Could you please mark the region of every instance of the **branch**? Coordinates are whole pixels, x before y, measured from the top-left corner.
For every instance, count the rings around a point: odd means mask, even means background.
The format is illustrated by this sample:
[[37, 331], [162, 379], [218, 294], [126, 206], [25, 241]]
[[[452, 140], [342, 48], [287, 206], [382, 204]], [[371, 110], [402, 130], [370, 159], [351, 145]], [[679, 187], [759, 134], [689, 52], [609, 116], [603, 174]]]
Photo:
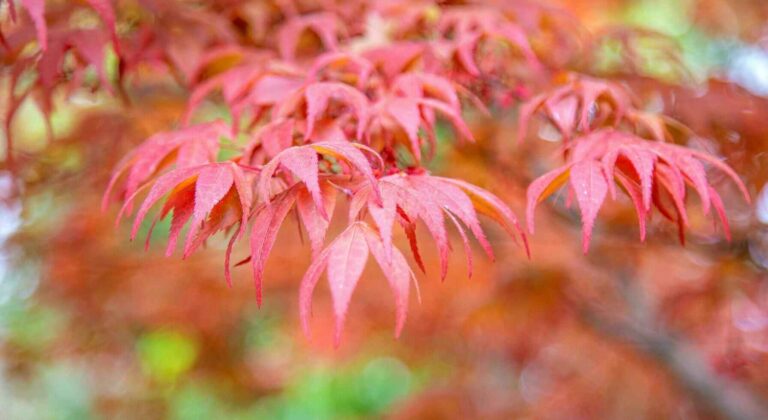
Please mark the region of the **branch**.
[[768, 408], [765, 402], [740, 384], [717, 375], [705, 361], [701, 354], [692, 346], [663, 327], [658, 321], [655, 310], [641, 290], [625, 277], [618, 279], [619, 288], [630, 309], [631, 319], [627, 321], [617, 321], [583, 305], [577, 305], [579, 315], [586, 325], [605, 337], [629, 345], [641, 353], [656, 360], [694, 400], [697, 406], [703, 411], [721, 418], [739, 420], [768, 419]]

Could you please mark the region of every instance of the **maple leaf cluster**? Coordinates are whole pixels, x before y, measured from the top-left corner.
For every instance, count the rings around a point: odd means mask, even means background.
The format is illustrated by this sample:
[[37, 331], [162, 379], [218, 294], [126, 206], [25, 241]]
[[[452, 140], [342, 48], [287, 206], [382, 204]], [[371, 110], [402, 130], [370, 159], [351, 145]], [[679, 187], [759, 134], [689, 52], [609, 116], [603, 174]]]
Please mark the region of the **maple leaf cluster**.
[[549, 120], [563, 139], [564, 165], [542, 175], [530, 184], [527, 194], [527, 222], [529, 230], [534, 231], [534, 208], [568, 182], [568, 202], [575, 196], [583, 221], [583, 252], [588, 250], [595, 219], [608, 194], [615, 200], [618, 186], [631, 200], [637, 212], [641, 240], [645, 240], [647, 222], [654, 208], [664, 217], [677, 224], [681, 243], [685, 241], [685, 229], [688, 225], [686, 202], [687, 189], [692, 188], [699, 196], [705, 215], [713, 207], [726, 237], [730, 240], [730, 231], [723, 203], [717, 191], [710, 184], [705, 164], [722, 172], [732, 180], [749, 203], [750, 197], [748, 190], [736, 173], [716, 157], [703, 152], [675, 144], [674, 130], [679, 129], [676, 122], [664, 116], [641, 111], [634, 107], [629, 93], [617, 84], [581, 76], [573, 78], [564, 85], [531, 99], [522, 107], [519, 138], [524, 139], [530, 118], [538, 114]]
[[[313, 257], [300, 288], [301, 317], [307, 328], [313, 290], [323, 272], [327, 273], [337, 324], [337, 341], [354, 290], [370, 255], [380, 267], [395, 296], [398, 334], [402, 328], [414, 275], [403, 253], [393, 245], [393, 231], [398, 225], [407, 238], [415, 264], [424, 271], [415, 226], [422, 223], [438, 247], [441, 278], [446, 276], [450, 247], [446, 221], [455, 227], [465, 248], [470, 276], [472, 267], [471, 235], [491, 259], [494, 255], [478, 218], [480, 213], [503, 226], [528, 251], [527, 237], [510, 208], [490, 192], [461, 180], [432, 175], [424, 167], [436, 153], [438, 124], [448, 124], [461, 141], [476, 141], [465, 119], [467, 109], [503, 113], [522, 100], [519, 139], [526, 137], [530, 120], [537, 115], [555, 127], [562, 139], [565, 164], [533, 181], [528, 191], [527, 227], [532, 234], [534, 207], [567, 182], [582, 214], [585, 252], [599, 210], [608, 194], [615, 198], [618, 188], [631, 198], [638, 215], [642, 240], [653, 208], [680, 226], [681, 237], [687, 223], [686, 190], [690, 187], [700, 196], [705, 213], [713, 207], [728, 233], [722, 200], [709, 181], [706, 165], [728, 174], [750, 199], [737, 174], [715, 157], [677, 144], [666, 116], [643, 112], [623, 85], [571, 72], [559, 82], [576, 52], [562, 54], [581, 34], [570, 25], [549, 25], [567, 20], [563, 12], [531, 1], [486, 1], [454, 6], [430, 1], [292, 2], [202, 2], [194, 7], [178, 1], [140, 0], [127, 4], [93, 0], [74, 6], [45, 9], [43, 0], [23, 0], [24, 16], [9, 2], [11, 21], [27, 19], [34, 25], [15, 25], [3, 38], [3, 62], [9, 63], [14, 94], [5, 122], [8, 129], [15, 109], [28, 96], [35, 93], [44, 113], [50, 114], [52, 92], [65, 82], [71, 88], [82, 86], [86, 69], [96, 70], [98, 86], [123, 92], [126, 84], [150, 68], [167, 69], [189, 93], [186, 111], [177, 128], [152, 135], [118, 164], [104, 198], [104, 207], [115, 197], [124, 202], [119, 219], [138, 205], [131, 234], [134, 238], [153, 207], [162, 204], [152, 223], [171, 215], [167, 254], [172, 254], [186, 225], [182, 254], [186, 257], [217, 232], [227, 231], [230, 239], [225, 258], [225, 277], [230, 280], [231, 254], [238, 239], [249, 238], [251, 263], [259, 304], [265, 266], [281, 225], [294, 210], [309, 238]], [[340, 197], [348, 200], [347, 228], [330, 241], [326, 237]], [[201, 105], [213, 101], [224, 103], [232, 120], [202, 121]], [[107, 44], [118, 58], [117, 80], [111, 80], [103, 66]], [[100, 23], [72, 28], [74, 12], [94, 13]], [[219, 158], [224, 148], [235, 148], [235, 155], [225, 160]], [[34, 83], [23, 80], [26, 73], [34, 76]], [[130, 10], [132, 21], [120, 20]]]

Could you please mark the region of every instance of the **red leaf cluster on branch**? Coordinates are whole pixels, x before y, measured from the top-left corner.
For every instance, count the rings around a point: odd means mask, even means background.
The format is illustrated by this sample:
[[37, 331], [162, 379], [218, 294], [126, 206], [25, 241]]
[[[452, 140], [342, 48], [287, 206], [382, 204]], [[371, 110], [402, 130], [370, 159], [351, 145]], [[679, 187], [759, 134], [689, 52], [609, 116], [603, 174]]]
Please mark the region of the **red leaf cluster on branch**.
[[[39, 49], [28, 52], [35, 39], [24, 25], [3, 38], [3, 61], [11, 63], [12, 91], [21, 85], [22, 73], [35, 72], [37, 81], [13, 100], [5, 121], [8, 129], [14, 111], [29, 93], [39, 90], [43, 109], [49, 114], [52, 92], [62, 81], [80, 87], [85, 68], [96, 68], [102, 87], [121, 87], [145, 67], [165, 67], [190, 91], [186, 114], [176, 129], [153, 135], [119, 164], [103, 198], [105, 207], [115, 194], [124, 202], [120, 216], [131, 213], [132, 204], [146, 191], [133, 223], [132, 238], [154, 205], [163, 203], [153, 221], [172, 215], [167, 253], [172, 253], [184, 225], [189, 225], [183, 247], [185, 257], [218, 231], [231, 231], [224, 270], [229, 281], [233, 243], [249, 235], [251, 264], [259, 303], [265, 265], [283, 221], [294, 208], [309, 237], [313, 258], [301, 285], [301, 313], [305, 328], [313, 289], [323, 271], [327, 271], [339, 335], [350, 299], [371, 253], [392, 287], [397, 307], [397, 333], [403, 326], [413, 274], [403, 254], [393, 246], [393, 228], [399, 224], [408, 239], [415, 262], [424, 271], [415, 231], [420, 220], [438, 246], [441, 278], [446, 276], [450, 246], [445, 220], [455, 227], [464, 245], [471, 276], [472, 256], [467, 230], [492, 259], [493, 253], [479, 220], [480, 213], [500, 224], [528, 250], [527, 238], [511, 210], [490, 192], [460, 180], [432, 176], [423, 167], [436, 151], [438, 123], [447, 122], [461, 140], [475, 141], [464, 116], [465, 108], [506, 111], [511, 103], [541, 89], [542, 81], [569, 69], [574, 56], [559, 56], [581, 33], [565, 34], [572, 27], [542, 23], [563, 21], [563, 12], [528, 1], [482, 2], [453, 6], [431, 1], [294, 2], [268, 1], [249, 6], [239, 1], [203, 1], [195, 8], [176, 1], [136, 0], [139, 17], [118, 32], [120, 17], [109, 0], [88, 1], [103, 23], [95, 29], [70, 29], [63, 23], [78, 6], [48, 11], [42, 1], [21, 1], [35, 28]], [[638, 215], [642, 240], [652, 208], [679, 225], [681, 234], [687, 223], [685, 202], [687, 185], [700, 196], [705, 213], [713, 206], [728, 234], [722, 201], [708, 180], [705, 164], [728, 174], [749, 198], [739, 178], [717, 158], [675, 144], [668, 118], [638, 111], [630, 94], [619, 84], [575, 74], [559, 86], [527, 101], [520, 109], [520, 138], [525, 137], [530, 120], [540, 114], [562, 135], [565, 164], [534, 181], [528, 190], [528, 227], [532, 233], [535, 206], [567, 182], [582, 213], [585, 253], [599, 209], [608, 195], [616, 197], [616, 185], [632, 199]], [[326, 236], [339, 196], [349, 199], [348, 227], [328, 244]], [[222, 101], [232, 116], [231, 122], [199, 122], [201, 105], [208, 101]], [[109, 80], [103, 66], [105, 47], [110, 43], [119, 61], [117, 80]], [[224, 162], [218, 159], [223, 138], [238, 151]], [[57, 25], [46, 25], [46, 19], [55, 18]], [[11, 1], [11, 17], [19, 20]]]
[[750, 197], [745, 185], [733, 170], [716, 157], [675, 144], [671, 129], [675, 122], [662, 116], [645, 113], [634, 108], [627, 92], [619, 86], [609, 82], [579, 77], [558, 88], [534, 98], [522, 107], [519, 139], [523, 138], [532, 115], [541, 114], [549, 120], [563, 138], [564, 165], [544, 174], [530, 184], [527, 195], [527, 223], [530, 231], [534, 232], [534, 211], [536, 206], [568, 182], [568, 200], [575, 196], [583, 220], [583, 250], [587, 253], [597, 213], [608, 194], [615, 200], [618, 186], [633, 201], [638, 217], [641, 241], [645, 239], [647, 221], [654, 209], [678, 226], [680, 241], [685, 243], [685, 229], [688, 224], [686, 205], [687, 188], [692, 188], [699, 195], [705, 215], [714, 207], [726, 237], [730, 240], [730, 231], [721, 197], [710, 184], [705, 165], [709, 165], [731, 178], [749, 203]]

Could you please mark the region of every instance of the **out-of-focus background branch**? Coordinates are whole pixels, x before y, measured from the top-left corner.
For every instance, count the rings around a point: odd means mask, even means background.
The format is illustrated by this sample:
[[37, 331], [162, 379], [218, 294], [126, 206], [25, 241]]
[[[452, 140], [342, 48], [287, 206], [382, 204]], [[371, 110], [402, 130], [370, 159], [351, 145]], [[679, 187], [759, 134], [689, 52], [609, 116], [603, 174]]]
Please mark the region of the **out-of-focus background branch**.
[[682, 337], [669, 331], [665, 325], [658, 318], [656, 311], [633, 280], [625, 277], [619, 277], [615, 279], [621, 295], [630, 309], [627, 319], [620, 319], [609, 313], [603, 313], [584, 302], [574, 302], [581, 320], [588, 326], [604, 338], [628, 345], [636, 351], [650, 358], [670, 376], [694, 400], [700, 414], [715, 414], [718, 418], [748, 420], [768, 417], [768, 408], [764, 400], [738, 383], [727, 378], [720, 377], [705, 361], [701, 354]]

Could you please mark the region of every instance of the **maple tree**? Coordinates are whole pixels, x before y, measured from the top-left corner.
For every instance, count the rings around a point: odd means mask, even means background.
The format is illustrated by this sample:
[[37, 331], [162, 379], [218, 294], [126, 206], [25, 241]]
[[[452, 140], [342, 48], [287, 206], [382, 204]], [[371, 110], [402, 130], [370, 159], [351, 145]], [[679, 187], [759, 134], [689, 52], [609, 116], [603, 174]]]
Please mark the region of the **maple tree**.
[[[445, 278], [450, 247], [445, 225], [446, 217], [462, 236], [471, 272], [472, 258], [465, 229], [469, 230], [492, 259], [493, 253], [476, 215], [485, 214], [521, 239], [524, 252], [528, 252], [527, 237], [511, 210], [491, 193], [460, 180], [435, 177], [423, 167], [436, 148], [436, 123], [447, 121], [461, 140], [475, 141], [465, 119], [466, 108], [506, 113], [515, 102], [521, 102], [519, 140], [525, 139], [532, 118], [541, 115], [553, 124], [562, 140], [565, 165], [539, 176], [528, 189], [527, 225], [533, 233], [535, 206], [568, 182], [568, 201], [574, 196], [582, 215], [584, 248], [587, 253], [597, 213], [608, 195], [616, 199], [617, 186], [634, 201], [643, 241], [653, 208], [678, 225], [682, 242], [687, 221], [686, 190], [696, 190], [706, 214], [713, 206], [727, 237], [729, 230], [722, 199], [710, 184], [705, 164], [728, 174], [749, 202], [749, 194], [738, 176], [715, 156], [676, 144], [675, 132], [689, 133], [671, 118], [637, 109], [629, 91], [619, 84], [576, 73], [567, 65], [546, 67], [538, 56], [548, 45], [535, 49], [530, 39], [553, 29], [540, 27], [541, 18], [552, 12], [545, 7], [523, 2], [439, 7], [428, 2], [374, 2], [362, 5], [373, 18], [364, 25], [354, 21], [355, 4], [327, 4], [322, 11], [302, 12], [299, 6], [285, 1], [255, 13], [262, 21], [247, 22], [249, 31], [264, 30], [263, 39], [242, 38], [230, 25], [217, 25], [211, 8], [184, 9], [181, 3], [144, 1], [138, 4], [163, 19], [203, 21], [210, 30], [183, 35], [182, 45], [169, 44], [167, 27], [146, 22], [118, 36], [112, 2], [87, 1], [101, 20], [98, 28], [82, 29], [47, 23], [55, 17], [63, 20], [79, 8], [46, 9], [44, 1], [22, 1], [26, 14], [19, 17], [13, 2], [9, 3], [11, 19], [33, 22], [4, 36], [5, 60], [11, 64], [15, 91], [28, 71], [37, 79], [12, 100], [5, 120], [7, 130], [20, 101], [32, 93], [48, 115], [56, 86], [66, 82], [72, 90], [82, 84], [84, 70], [95, 69], [100, 88], [113, 89], [104, 67], [105, 44], [110, 44], [120, 63], [116, 84], [121, 85], [143, 64], [169, 67], [191, 92], [186, 115], [177, 129], [155, 134], [120, 162], [104, 197], [105, 208], [113, 195], [125, 201], [121, 214], [130, 213], [135, 200], [148, 190], [133, 222], [132, 239], [155, 203], [166, 200], [154, 220], [173, 215], [167, 251], [171, 255], [183, 227], [189, 223], [183, 248], [185, 258], [217, 231], [232, 231], [224, 270], [229, 281], [232, 246], [250, 227], [251, 261], [259, 304], [264, 267], [280, 226], [295, 207], [312, 245], [314, 258], [302, 283], [302, 301], [308, 306], [314, 284], [326, 264], [340, 324], [370, 250], [387, 276], [398, 304], [398, 333], [402, 326], [412, 274], [400, 251], [393, 250], [392, 231], [396, 221], [408, 235], [414, 257], [423, 271], [414, 226], [421, 219], [436, 243], [440, 256], [440, 276]], [[194, 122], [196, 110], [219, 90], [233, 117], [231, 121]], [[350, 200], [349, 227], [325, 248], [325, 237], [338, 195]], [[549, 91], [531, 97], [548, 73], [564, 79]], [[239, 153], [222, 162], [218, 158], [223, 138], [235, 143]], [[13, 158], [12, 137], [7, 137], [7, 157]], [[31, 54], [26, 45], [38, 44]]]
[[[735, 188], [746, 203], [750, 203], [750, 189], [719, 153], [695, 147], [696, 130], [648, 105], [634, 77], [645, 76], [649, 52], [638, 46], [651, 39], [657, 56], [672, 69], [663, 82], [685, 87], [688, 76], [673, 44], [657, 33], [621, 28], [589, 34], [565, 10], [533, 1], [228, 1], [94, 0], [67, 2], [24, 0], [0, 2], [8, 11], [0, 33], [1, 56], [8, 85], [4, 120], [6, 166], [16, 171], [26, 162], [15, 149], [12, 124], [23, 102], [34, 101], [49, 122], [58, 96], [87, 88], [115, 96], [126, 109], [135, 106], [131, 91], [142, 83], [169, 83], [183, 91], [184, 110], [171, 128], [158, 129], [117, 162], [102, 199], [103, 210], [119, 201], [117, 221], [133, 216], [129, 237], [134, 240], [147, 224], [146, 247], [157, 222], [170, 217], [166, 256], [173, 255], [180, 241], [184, 259], [220, 232], [227, 238], [223, 275], [231, 286], [233, 266], [250, 264], [257, 302], [261, 306], [265, 270], [282, 226], [293, 212], [308, 239], [311, 257], [299, 286], [299, 311], [303, 330], [309, 336], [313, 292], [324, 273], [327, 278], [334, 311], [335, 341], [338, 345], [353, 294], [369, 260], [376, 262], [395, 299], [396, 337], [404, 327], [412, 287], [417, 287], [414, 268], [448, 276], [453, 230], [465, 252], [468, 277], [473, 276], [473, 240], [492, 261], [494, 235], [481, 225], [483, 218], [495, 223], [517, 242], [520, 254], [536, 261], [535, 209], [551, 197], [564, 195], [567, 208], [575, 202], [581, 217], [582, 252], [588, 254], [598, 215], [609, 197], [636, 212], [640, 241], [645, 241], [651, 225], [671, 221], [684, 245], [692, 210], [714, 219], [726, 240], [732, 237], [722, 192]], [[460, 178], [442, 177], [429, 169], [448, 130], [456, 148], [483, 142], [476, 134], [476, 118], [514, 118], [517, 133], [504, 140], [515, 147], [527, 147], [535, 136], [558, 142], [558, 166], [537, 169], [527, 182], [524, 225], [497, 194]], [[426, 265], [418, 230], [425, 229], [437, 249], [437, 267]], [[620, 44], [622, 54], [607, 68], [598, 64], [606, 43]], [[205, 110], [212, 102], [226, 108], [227, 118], [212, 118]], [[528, 176], [522, 168], [508, 167], [507, 177]], [[237, 244], [242, 241], [250, 248], [249, 255], [237, 256]], [[408, 249], [399, 249], [396, 235], [405, 235]]]

